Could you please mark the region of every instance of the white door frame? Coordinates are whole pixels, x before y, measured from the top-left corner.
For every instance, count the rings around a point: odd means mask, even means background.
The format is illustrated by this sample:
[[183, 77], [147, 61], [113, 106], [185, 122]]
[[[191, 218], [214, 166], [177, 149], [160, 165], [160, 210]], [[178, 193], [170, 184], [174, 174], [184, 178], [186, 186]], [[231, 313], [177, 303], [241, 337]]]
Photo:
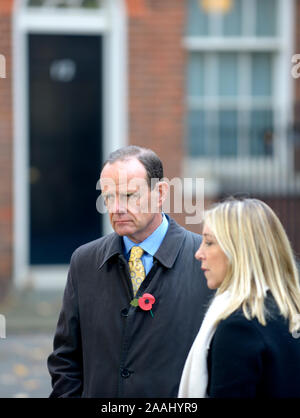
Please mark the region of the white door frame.
[[[13, 278], [15, 286], [22, 287], [30, 285], [36, 288], [55, 289], [64, 287], [67, 275], [68, 265], [48, 266], [30, 266], [29, 261], [29, 154], [29, 113], [28, 105], [29, 101], [27, 36], [29, 33], [98, 35], [103, 37], [103, 95], [101, 99], [103, 104], [103, 133], [102, 150], [103, 158], [107, 157], [110, 152], [128, 143], [127, 135], [127, 24], [125, 4], [124, 0], [106, 0], [103, 10], [96, 11], [80, 10], [71, 10], [63, 14], [61, 10], [28, 9], [23, 6], [23, 0], [16, 0], [13, 18], [13, 47], [14, 133], [14, 267]], [[103, 233], [107, 233], [111, 231], [107, 215], [104, 215]]]

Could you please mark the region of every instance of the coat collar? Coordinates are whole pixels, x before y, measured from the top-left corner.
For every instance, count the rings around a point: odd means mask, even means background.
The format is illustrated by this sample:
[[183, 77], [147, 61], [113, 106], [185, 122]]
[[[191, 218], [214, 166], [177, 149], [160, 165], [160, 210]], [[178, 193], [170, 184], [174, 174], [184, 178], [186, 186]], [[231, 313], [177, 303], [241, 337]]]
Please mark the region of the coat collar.
[[173, 219], [166, 215], [168, 219], [169, 223], [169, 227], [165, 237], [161, 245], [157, 251], [154, 256], [161, 264], [168, 268], [172, 268], [178, 255], [180, 249], [185, 238], [187, 231], [176, 223]]
[[[171, 218], [166, 214], [169, 224], [168, 230], [165, 237], [156, 253], [155, 252], [154, 258], [158, 260], [161, 264], [168, 268], [172, 268], [181, 247], [186, 234], [186, 230], [180, 226]], [[114, 232], [110, 235], [112, 239], [108, 239], [106, 248], [104, 250], [101, 257], [102, 259], [99, 263], [99, 269], [103, 268], [102, 267], [108, 260], [117, 255], [123, 255], [123, 242], [122, 238]]]

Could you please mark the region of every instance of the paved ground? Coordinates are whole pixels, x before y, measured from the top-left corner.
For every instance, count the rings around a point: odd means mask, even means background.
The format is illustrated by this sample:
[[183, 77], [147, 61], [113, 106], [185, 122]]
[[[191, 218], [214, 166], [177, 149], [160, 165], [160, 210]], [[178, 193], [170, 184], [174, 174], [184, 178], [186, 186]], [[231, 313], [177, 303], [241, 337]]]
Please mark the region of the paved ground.
[[52, 343], [62, 299], [62, 291], [50, 292], [38, 292], [31, 289], [26, 289], [22, 291], [12, 290], [10, 293], [0, 305], [0, 314], [4, 315], [6, 324], [6, 338], [0, 338], [0, 398], [12, 398], [16, 397], [39, 398], [47, 398], [51, 390], [51, 382], [47, 367], [47, 359], [52, 350]]
[[5, 339], [0, 339], [0, 398], [15, 398], [19, 397], [26, 398], [47, 398], [51, 390], [51, 384], [46, 362], [52, 347], [52, 335], [43, 334], [12, 335], [8, 335]]

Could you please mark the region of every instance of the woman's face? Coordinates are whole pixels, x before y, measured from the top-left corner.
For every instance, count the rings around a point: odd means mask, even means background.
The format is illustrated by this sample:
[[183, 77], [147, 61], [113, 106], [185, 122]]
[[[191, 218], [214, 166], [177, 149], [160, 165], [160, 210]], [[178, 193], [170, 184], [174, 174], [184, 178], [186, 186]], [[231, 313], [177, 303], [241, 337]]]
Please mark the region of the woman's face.
[[206, 223], [203, 229], [203, 240], [199, 248], [195, 254], [195, 258], [199, 261], [201, 261], [201, 267], [204, 272], [205, 276], [207, 280], [207, 284], [210, 289], [215, 289], [219, 287], [222, 283], [226, 275], [228, 266], [228, 260], [225, 254], [222, 250], [217, 241], [214, 235]]

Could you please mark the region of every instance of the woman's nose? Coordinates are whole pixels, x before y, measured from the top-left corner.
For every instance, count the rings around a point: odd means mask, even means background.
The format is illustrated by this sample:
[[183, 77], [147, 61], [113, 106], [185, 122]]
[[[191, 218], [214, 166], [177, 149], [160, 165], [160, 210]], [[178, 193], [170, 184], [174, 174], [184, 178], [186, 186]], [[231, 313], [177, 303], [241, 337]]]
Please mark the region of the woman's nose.
[[201, 244], [198, 250], [197, 250], [195, 254], [195, 258], [199, 261], [203, 260], [204, 256], [203, 255], [202, 246]]

